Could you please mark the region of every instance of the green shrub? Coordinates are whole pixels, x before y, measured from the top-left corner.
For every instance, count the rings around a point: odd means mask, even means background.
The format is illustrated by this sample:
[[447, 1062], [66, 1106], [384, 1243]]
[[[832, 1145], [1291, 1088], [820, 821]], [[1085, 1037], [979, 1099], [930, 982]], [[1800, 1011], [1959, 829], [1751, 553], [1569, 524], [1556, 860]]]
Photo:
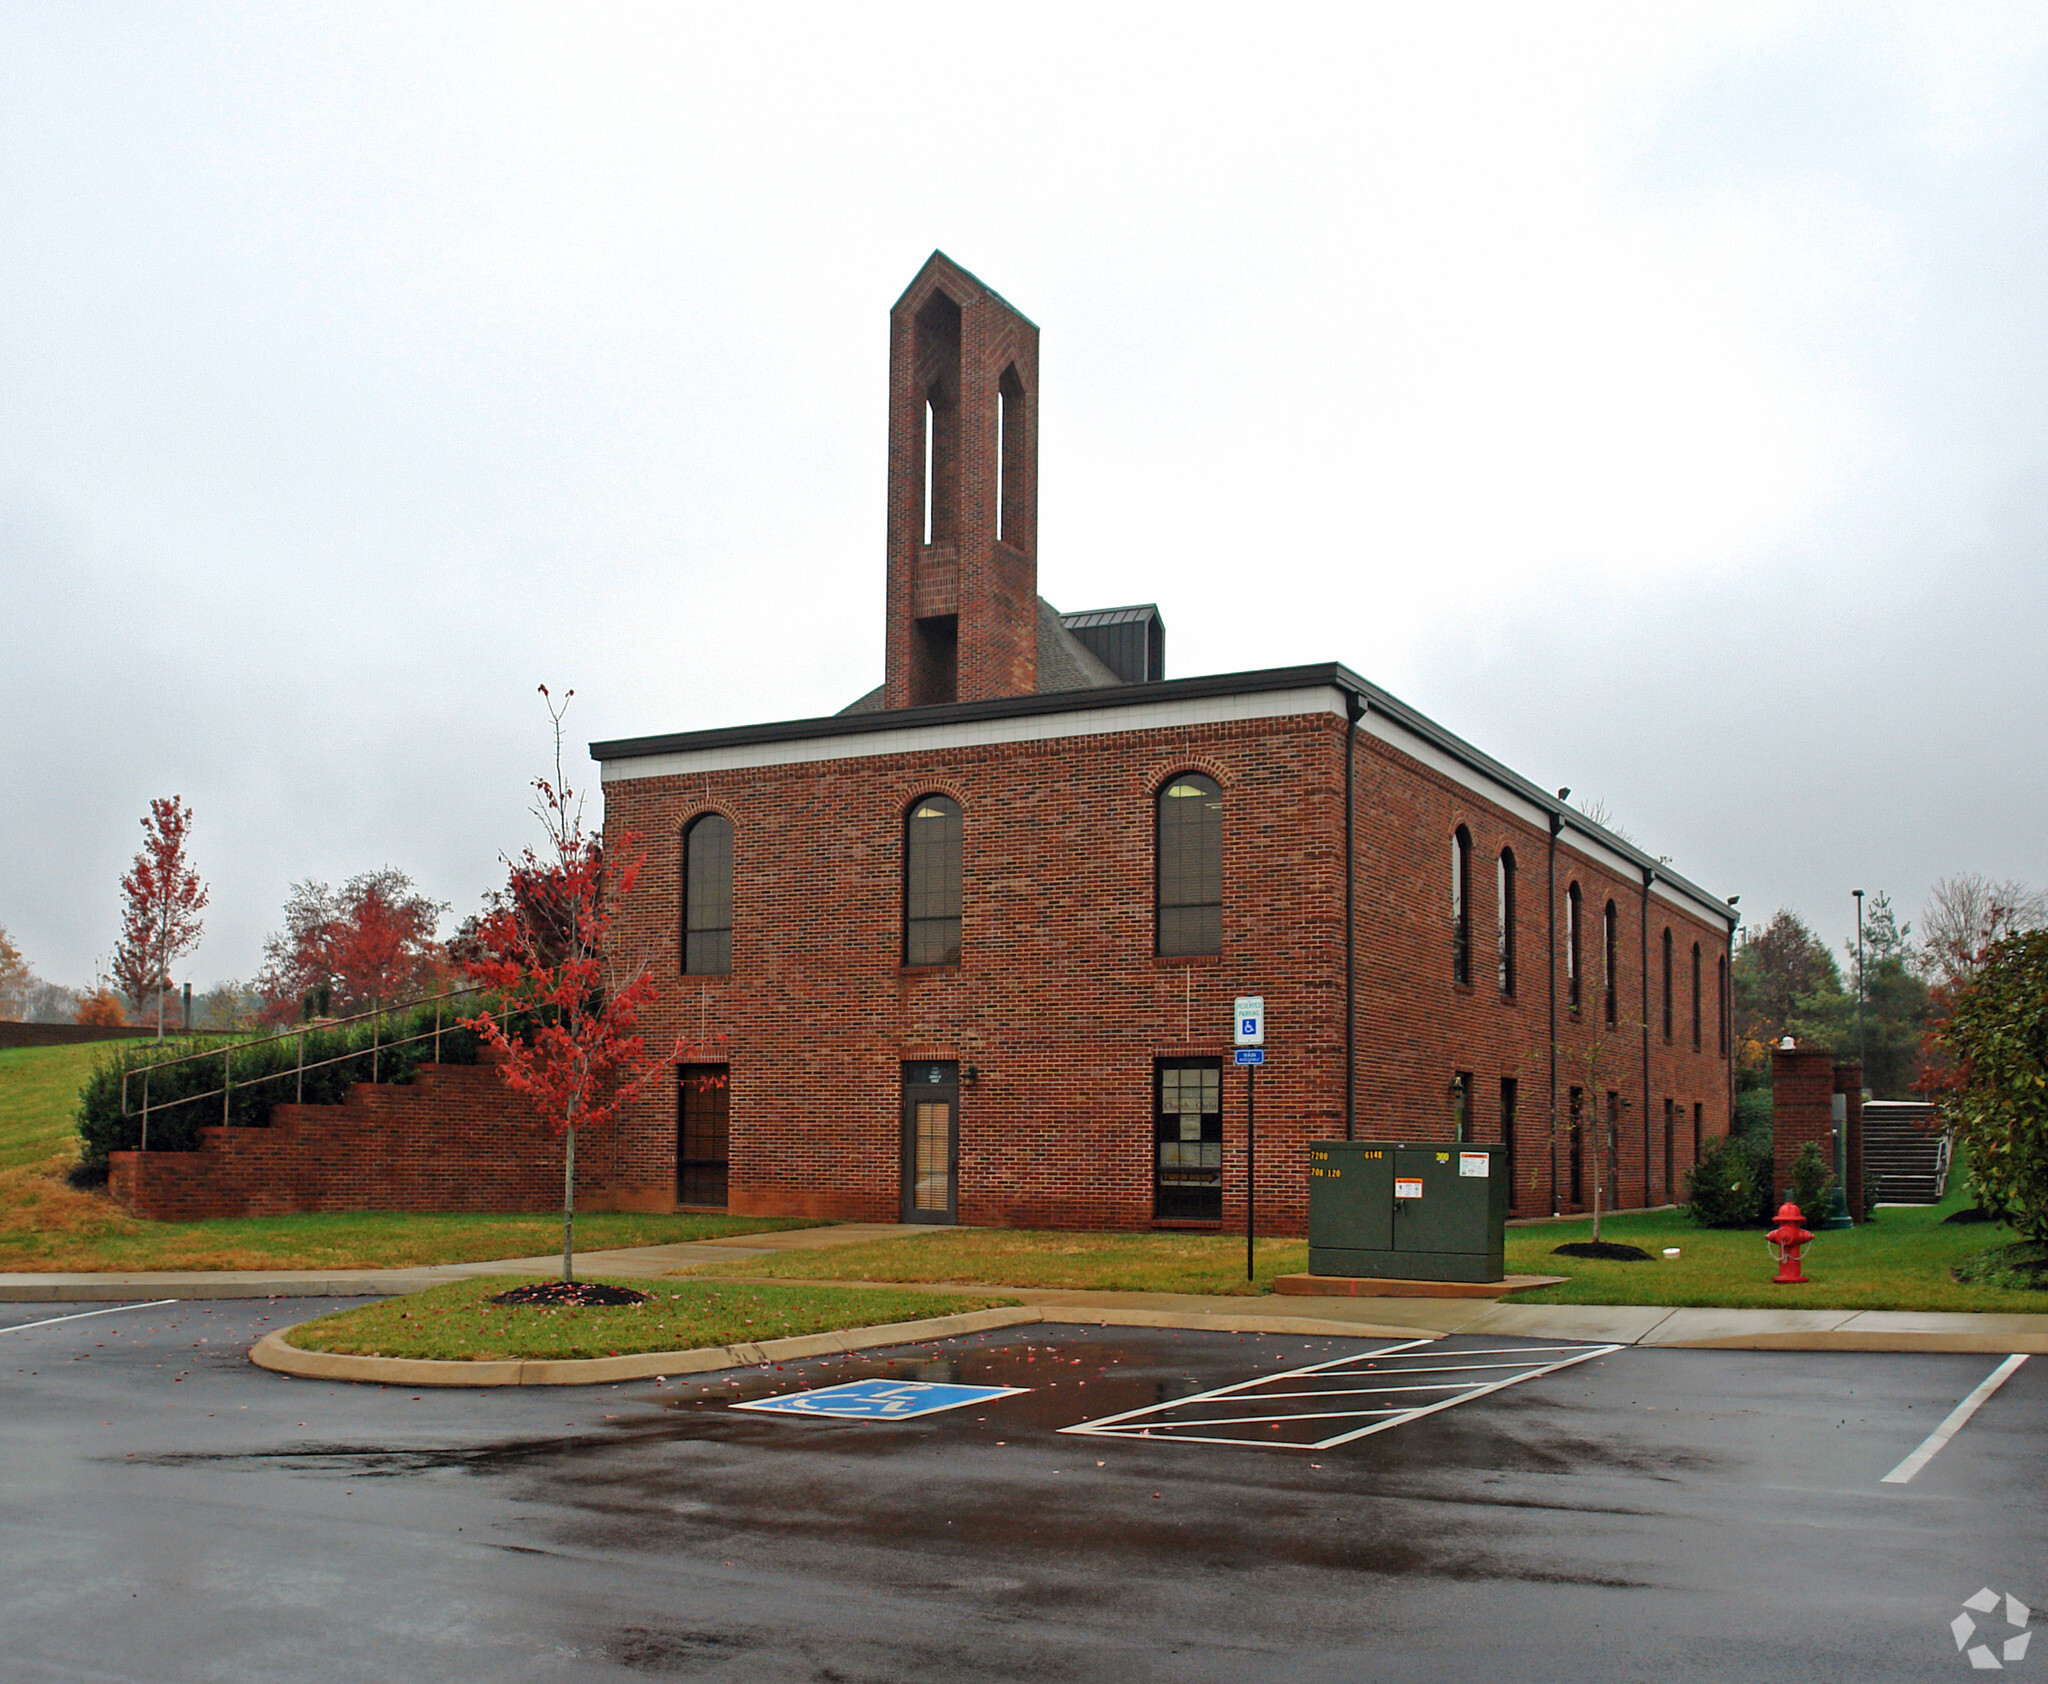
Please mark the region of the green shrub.
[[1694, 1221], [1708, 1228], [1741, 1228], [1756, 1224], [1761, 1200], [1768, 1192], [1770, 1175], [1768, 1151], [1761, 1155], [1761, 1175], [1758, 1150], [1740, 1136], [1709, 1141], [1696, 1164], [1687, 1172], [1688, 1212]]
[[[141, 1147], [146, 1068], [197, 1053], [193, 1060], [151, 1070], [147, 1078], [149, 1151], [196, 1150], [200, 1129], [213, 1126], [259, 1127], [268, 1125], [272, 1107], [279, 1102], [341, 1103], [356, 1082], [376, 1082], [409, 1084], [419, 1065], [435, 1058], [432, 1039], [394, 1047], [385, 1043], [433, 1034], [434, 1012], [430, 1009], [385, 1018], [381, 1023], [310, 1029], [280, 1040], [257, 1042], [115, 1042], [84, 1083], [76, 1116], [81, 1145], [81, 1175], [103, 1179], [110, 1152]], [[438, 1058], [449, 1065], [478, 1062], [482, 1040], [475, 1031], [452, 1024], [444, 1013]], [[221, 1092], [224, 1058], [231, 1063], [231, 1085], [224, 1110]], [[300, 1072], [301, 1040], [305, 1064], [320, 1066]], [[127, 1077], [127, 1103], [123, 1105], [123, 1077]]]
[[1824, 1213], [1828, 1193], [1834, 1187], [1836, 1180], [1817, 1142], [1808, 1140], [1800, 1149], [1793, 1161], [1788, 1197], [1808, 1220]]

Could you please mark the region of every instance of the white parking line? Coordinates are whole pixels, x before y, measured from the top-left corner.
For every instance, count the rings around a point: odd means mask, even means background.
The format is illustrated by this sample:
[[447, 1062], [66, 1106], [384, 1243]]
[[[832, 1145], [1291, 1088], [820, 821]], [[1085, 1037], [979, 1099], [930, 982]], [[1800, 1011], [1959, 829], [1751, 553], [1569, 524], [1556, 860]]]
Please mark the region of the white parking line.
[[0, 1333], [26, 1330], [68, 1321], [130, 1310], [159, 1307], [178, 1302], [178, 1300], [161, 1300], [147, 1303], [120, 1305], [98, 1310], [54, 1317], [4, 1328], [0, 1328]]
[[[1573, 1345], [1463, 1350], [1435, 1350], [1436, 1340], [1412, 1340], [1292, 1370], [1259, 1376], [1227, 1386], [1062, 1428], [1063, 1433], [1108, 1437], [1148, 1437], [1183, 1442], [1252, 1445], [1267, 1448], [1325, 1450], [1623, 1348], [1617, 1345]], [[1255, 1407], [1298, 1399], [1332, 1401], [1346, 1397], [1415, 1392], [1450, 1392], [1456, 1394], [1425, 1405], [1384, 1408], [1356, 1407], [1322, 1411], [1281, 1408], [1258, 1414], [1218, 1417], [1200, 1415], [1199, 1406], [1213, 1402]], [[1214, 1436], [1198, 1430], [1232, 1426], [1262, 1426], [1273, 1432], [1294, 1423], [1331, 1420], [1368, 1422], [1354, 1430], [1311, 1442], [1294, 1442], [1263, 1436]], [[1506, 1368], [1515, 1371], [1500, 1379], [1404, 1385], [1386, 1382], [1420, 1373], [1493, 1373]], [[1367, 1379], [1371, 1369], [1373, 1385], [1278, 1391], [1266, 1390], [1280, 1382]], [[1520, 1357], [1517, 1362], [1413, 1362], [1414, 1357]], [[1571, 1353], [1553, 1361], [1541, 1360], [1557, 1352]]]
[[1901, 1484], [1909, 1482], [1960, 1431], [1981, 1405], [2028, 1359], [2024, 1353], [2009, 1356], [1981, 1382], [1911, 1454], [1879, 1482]]

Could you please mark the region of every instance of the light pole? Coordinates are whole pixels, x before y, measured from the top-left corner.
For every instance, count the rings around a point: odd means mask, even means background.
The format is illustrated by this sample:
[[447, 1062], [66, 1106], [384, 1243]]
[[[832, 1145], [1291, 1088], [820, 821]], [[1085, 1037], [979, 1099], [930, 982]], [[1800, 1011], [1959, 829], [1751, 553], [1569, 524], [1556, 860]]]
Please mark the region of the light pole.
[[1856, 977], [1856, 1019], [1859, 1069], [1867, 1075], [1864, 1029], [1864, 976], [1863, 903], [1865, 891], [1859, 888], [1852, 891], [1856, 904], [1857, 958]]

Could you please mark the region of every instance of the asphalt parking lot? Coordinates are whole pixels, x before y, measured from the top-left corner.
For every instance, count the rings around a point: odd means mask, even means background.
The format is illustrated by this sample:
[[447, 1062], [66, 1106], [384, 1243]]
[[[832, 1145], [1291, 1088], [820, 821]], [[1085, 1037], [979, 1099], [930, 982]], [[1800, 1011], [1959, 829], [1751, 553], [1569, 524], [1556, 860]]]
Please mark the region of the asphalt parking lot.
[[[639, 1676], [874, 1684], [951, 1679], [1081, 1680], [1750, 1679], [1780, 1671], [1833, 1680], [1936, 1678], [1975, 1671], [1950, 1634], [1962, 1601], [1987, 1586], [2032, 1608], [2048, 1602], [2048, 1515], [2041, 1500], [2048, 1358], [2026, 1362], [1907, 1484], [1882, 1482], [1993, 1369], [1997, 1357], [1577, 1348], [1493, 1338], [1406, 1342], [1049, 1326], [884, 1353], [613, 1387], [419, 1391], [288, 1379], [247, 1363], [251, 1341], [333, 1301], [186, 1302], [83, 1316], [94, 1305], [0, 1305], [0, 1571], [7, 1587], [0, 1675], [19, 1680], [572, 1680]], [[807, 1419], [732, 1406], [867, 1378], [1021, 1388], [1012, 1394], [907, 1420]], [[2003, 1604], [1971, 1616], [1985, 1637], [2010, 1638]], [[2048, 1669], [2048, 1652], [2002, 1670]]]

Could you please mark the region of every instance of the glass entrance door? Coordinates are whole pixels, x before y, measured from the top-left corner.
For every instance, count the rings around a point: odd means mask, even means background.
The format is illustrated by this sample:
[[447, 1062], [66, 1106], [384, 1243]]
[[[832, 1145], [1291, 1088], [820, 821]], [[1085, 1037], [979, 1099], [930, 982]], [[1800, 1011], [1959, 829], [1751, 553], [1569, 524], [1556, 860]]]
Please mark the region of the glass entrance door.
[[1155, 1182], [1155, 1220], [1219, 1221], [1222, 1208], [1221, 1060], [1211, 1059], [1161, 1060], [1156, 1067], [1154, 1164]]
[[902, 1220], [907, 1223], [952, 1224], [956, 1219], [958, 1076], [958, 1063], [941, 1061], [903, 1064], [902, 1163]]

